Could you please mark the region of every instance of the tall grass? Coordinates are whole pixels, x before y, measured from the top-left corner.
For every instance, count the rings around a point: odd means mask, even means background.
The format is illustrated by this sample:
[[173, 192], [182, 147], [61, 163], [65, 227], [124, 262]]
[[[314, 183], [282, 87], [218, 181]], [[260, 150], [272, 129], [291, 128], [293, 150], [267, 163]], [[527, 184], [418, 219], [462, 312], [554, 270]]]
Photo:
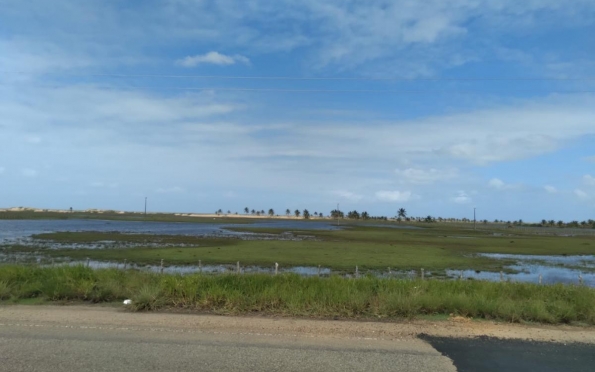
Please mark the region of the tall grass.
[[267, 275], [163, 275], [137, 271], [95, 270], [80, 266], [47, 268], [15, 266], [1, 266], [0, 271], [0, 300], [14, 300], [30, 298], [40, 298], [51, 301], [74, 301], [107, 302], [132, 298], [134, 310], [180, 309], [225, 314], [243, 314], [258, 313], [306, 317], [377, 318], [409, 318], [424, 314], [454, 314], [471, 317], [515, 322], [530, 321], [554, 324], [576, 322], [595, 324], [595, 290], [587, 287], [558, 285], [548, 286], [520, 283], [497, 283], [474, 281], [401, 280], [366, 277], [358, 279], [303, 277], [292, 275], [271, 276]]

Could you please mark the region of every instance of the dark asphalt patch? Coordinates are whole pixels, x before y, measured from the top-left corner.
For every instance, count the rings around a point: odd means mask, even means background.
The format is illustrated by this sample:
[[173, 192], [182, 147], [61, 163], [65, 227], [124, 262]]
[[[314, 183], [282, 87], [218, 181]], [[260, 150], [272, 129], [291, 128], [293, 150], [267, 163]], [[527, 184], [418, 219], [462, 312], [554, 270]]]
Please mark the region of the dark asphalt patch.
[[429, 343], [438, 351], [451, 359], [459, 372], [529, 372], [533, 371], [540, 372], [595, 372], [595, 345], [579, 344], [575, 343], [569, 344], [500, 339], [487, 337], [469, 338], [446, 338], [423, 335], [419, 337]]

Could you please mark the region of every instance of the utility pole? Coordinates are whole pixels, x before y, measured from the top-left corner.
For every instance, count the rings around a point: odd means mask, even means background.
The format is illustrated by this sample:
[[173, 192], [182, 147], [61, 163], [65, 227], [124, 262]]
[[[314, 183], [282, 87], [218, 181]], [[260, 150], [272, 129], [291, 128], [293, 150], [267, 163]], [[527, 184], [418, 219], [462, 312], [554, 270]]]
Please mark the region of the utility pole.
[[144, 213], [146, 217], [147, 211], [147, 197], [145, 197], [145, 204]]
[[474, 230], [476, 230], [476, 209], [474, 206]]

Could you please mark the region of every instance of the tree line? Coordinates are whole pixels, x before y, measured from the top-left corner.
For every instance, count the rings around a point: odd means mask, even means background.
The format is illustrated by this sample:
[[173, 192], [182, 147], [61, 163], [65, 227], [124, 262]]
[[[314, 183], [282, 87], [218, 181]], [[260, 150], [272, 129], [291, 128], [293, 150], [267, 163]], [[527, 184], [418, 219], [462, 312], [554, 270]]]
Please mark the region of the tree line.
[[[595, 220], [591, 219], [582, 221], [572, 221], [568, 222], [543, 219], [540, 223], [526, 223], [521, 219], [513, 221], [495, 219], [492, 223], [506, 224], [510, 226], [545, 227], [572, 228], [591, 228], [595, 229]], [[470, 223], [475, 221], [468, 218], [452, 218], [434, 217], [430, 215], [423, 217], [410, 217], [405, 208], [399, 208], [394, 218], [397, 222], [425, 222], [429, 223], [436, 222], [455, 222]], [[345, 213], [337, 209], [333, 209], [327, 216], [333, 219], [374, 220], [388, 220], [389, 218], [385, 216], [371, 216], [367, 211], [359, 212], [355, 210]], [[313, 216], [319, 218], [324, 218], [325, 214], [321, 212], [310, 213], [308, 209], [301, 211], [298, 209], [291, 211], [288, 207], [284, 214], [289, 217], [293, 215], [297, 218], [309, 219]], [[268, 211], [251, 209], [246, 206], [243, 211], [247, 214], [258, 216], [279, 216], [272, 207]], [[488, 219], [477, 220], [477, 223], [488, 224]], [[220, 208], [215, 214], [220, 215], [224, 213]], [[232, 214], [229, 209], [226, 214]], [[238, 215], [238, 211], [233, 214]]]

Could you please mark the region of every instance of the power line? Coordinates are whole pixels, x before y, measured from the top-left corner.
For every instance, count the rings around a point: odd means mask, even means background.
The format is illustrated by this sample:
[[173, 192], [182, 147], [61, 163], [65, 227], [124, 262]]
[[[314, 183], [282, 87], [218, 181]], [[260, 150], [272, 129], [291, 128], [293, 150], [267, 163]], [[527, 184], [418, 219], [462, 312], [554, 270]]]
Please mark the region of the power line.
[[[418, 78], [396, 77], [305, 77], [283, 76], [243, 76], [221, 75], [187, 75], [165, 74], [88, 74], [53, 72], [47, 72], [40, 75], [56, 75], [86, 77], [103, 77], [126, 78], [144, 78], [207, 79], [238, 80], [294, 80], [315, 81], [319, 80], [323, 81], [327, 80], [344, 81], [408, 81], [412, 82], [419, 81], [590, 81], [595, 80], [595, 77], [478, 77], [456, 78]], [[31, 74], [24, 71], [0, 71], [0, 73], [7, 74], [22, 75]]]

